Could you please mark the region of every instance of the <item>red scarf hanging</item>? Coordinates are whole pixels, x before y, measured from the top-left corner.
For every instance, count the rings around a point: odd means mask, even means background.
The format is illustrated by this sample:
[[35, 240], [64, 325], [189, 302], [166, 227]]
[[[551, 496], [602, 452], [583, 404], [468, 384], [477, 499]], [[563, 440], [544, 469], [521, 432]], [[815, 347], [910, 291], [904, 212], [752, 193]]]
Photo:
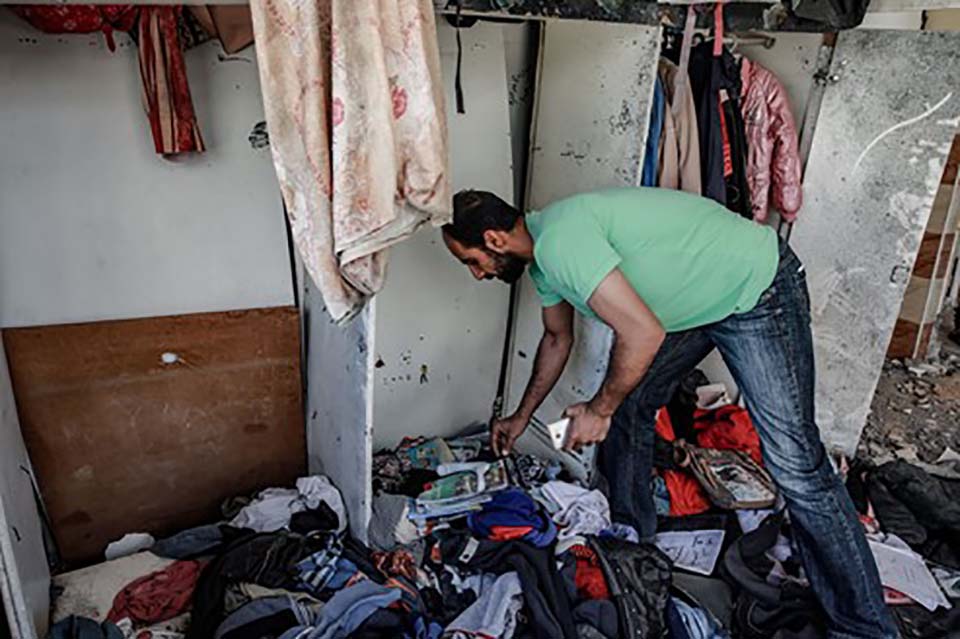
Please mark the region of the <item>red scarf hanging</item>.
[[85, 5], [19, 5], [10, 7], [14, 12], [36, 28], [47, 33], [84, 33], [103, 32], [109, 49], [115, 51], [114, 30], [131, 31], [136, 27], [138, 32], [139, 60], [144, 103], [157, 154], [168, 155], [190, 152], [201, 152], [205, 149], [192, 103], [177, 26], [182, 10], [179, 6]]

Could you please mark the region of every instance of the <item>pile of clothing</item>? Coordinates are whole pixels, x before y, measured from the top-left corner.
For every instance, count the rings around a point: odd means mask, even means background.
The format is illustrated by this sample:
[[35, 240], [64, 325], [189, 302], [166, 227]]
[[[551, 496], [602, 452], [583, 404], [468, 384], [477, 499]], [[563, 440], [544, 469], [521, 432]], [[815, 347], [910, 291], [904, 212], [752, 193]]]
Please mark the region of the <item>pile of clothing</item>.
[[[151, 538], [145, 553], [171, 561], [121, 587], [103, 618], [66, 617], [52, 627], [51, 636], [57, 639], [87, 634], [93, 639], [212, 639], [399, 637], [422, 639], [482, 637], [621, 637], [627, 628], [632, 636], [658, 636], [667, 626], [663, 611], [669, 599], [670, 562], [653, 544], [637, 544], [635, 531], [611, 524], [604, 495], [559, 479], [560, 467], [534, 458], [492, 462], [480, 439], [448, 442], [439, 440], [411, 440], [380, 458], [381, 483], [418, 492], [418, 496], [394, 495], [407, 502], [404, 526], [392, 525], [370, 547], [349, 535], [341, 494], [325, 476], [302, 477], [293, 488], [269, 488], [252, 497], [227, 500], [224, 521], [193, 528], [154, 542]], [[451, 477], [458, 480], [449, 497], [468, 496], [459, 509], [448, 508], [429, 530], [415, 524], [417, 502], [437, 493], [437, 483]], [[480, 466], [502, 469], [504, 481], [473, 484]], [[372, 530], [385, 520], [383, 494], [378, 496]], [[383, 457], [406, 460], [397, 474]], [[451, 452], [474, 457], [457, 463]]]
[[666, 49], [659, 64], [641, 181], [643, 185], [677, 189], [710, 197], [745, 217], [764, 222], [774, 207], [786, 221], [793, 222], [802, 204], [801, 171], [797, 130], [784, 87], [769, 69], [710, 41], [705, 41], [692, 48], [687, 68], [679, 67], [681, 57], [679, 48]]
[[[916, 559], [915, 565], [926, 565], [944, 597], [931, 590], [925, 599], [897, 591], [895, 583], [884, 581], [887, 604], [891, 605], [905, 638], [924, 639], [960, 635], [960, 607], [947, 608], [947, 602], [954, 605], [960, 601], [960, 480], [933, 476], [925, 470], [901, 460], [886, 463], [877, 467], [866, 460], [853, 460], [846, 469], [846, 485], [863, 522], [870, 544], [879, 563], [882, 558], [901, 559], [905, 556]], [[880, 578], [884, 578], [883, 565]]]
[[[111, 593], [113, 606], [94, 618], [68, 617], [52, 627], [52, 638], [119, 639], [344, 639], [348, 637], [614, 639], [622, 637], [692, 639], [824, 637], [825, 621], [796, 551], [788, 515], [778, 502], [767, 508], [747, 508], [725, 501], [697, 470], [682, 466], [657, 470], [666, 503], [654, 540], [641, 540], [633, 528], [612, 521], [609, 503], [602, 489], [582, 483], [561, 463], [520, 453], [499, 460], [488, 447], [486, 433], [452, 439], [411, 438], [375, 455], [372, 515], [365, 544], [350, 534], [342, 495], [325, 476], [302, 477], [292, 488], [273, 488], [225, 502], [223, 521], [190, 529], [158, 541], [148, 538], [146, 552], [167, 562]], [[899, 461], [878, 468], [855, 461], [841, 468], [863, 521], [891, 604], [906, 638], [947, 637], [960, 623], [960, 518], [960, 486]], [[684, 381], [657, 428], [671, 427], [670, 449], [735, 453], [761, 469], [757, 436], [743, 411], [697, 377]], [[678, 486], [686, 492], [699, 491], [695, 500], [675, 492]], [[695, 513], [677, 505], [697, 501]], [[906, 564], [914, 581], [902, 581]]]
[[[747, 410], [733, 402], [723, 384], [709, 384], [704, 373], [695, 369], [682, 381], [669, 404], [658, 412], [655, 428], [656, 434], [653, 487], [658, 514], [679, 517], [699, 514], [715, 508], [770, 508], [776, 501], [776, 491], [762, 464], [760, 441]], [[710, 475], [709, 467], [716, 464], [715, 459], [722, 464], [719, 476]], [[704, 464], [691, 463], [699, 458], [710, 460]], [[749, 495], [752, 499], [742, 499]]]
[[498, 460], [487, 445], [487, 433], [453, 439], [406, 439], [397, 448], [375, 454], [373, 514], [368, 535], [374, 554], [403, 558], [401, 570], [414, 584], [426, 606], [424, 617], [441, 629], [442, 637], [660, 637], [669, 627], [664, 611], [671, 599], [671, 563], [653, 543], [641, 543], [635, 529], [611, 522], [609, 503], [601, 491], [578, 484], [559, 463], [519, 454]]

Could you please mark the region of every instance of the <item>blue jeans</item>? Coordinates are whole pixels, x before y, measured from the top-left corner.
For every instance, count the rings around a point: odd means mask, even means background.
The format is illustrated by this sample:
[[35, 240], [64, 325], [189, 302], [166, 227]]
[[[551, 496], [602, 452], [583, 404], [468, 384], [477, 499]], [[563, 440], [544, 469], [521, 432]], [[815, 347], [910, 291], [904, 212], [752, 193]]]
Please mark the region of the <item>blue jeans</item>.
[[787, 244], [782, 244], [779, 268], [773, 283], [752, 310], [700, 328], [668, 335], [645, 377], [615, 413], [609, 435], [600, 449], [600, 469], [608, 481], [613, 520], [635, 526], [645, 538], [653, 535], [656, 529], [655, 506], [649, 489], [653, 457], [655, 411], [667, 403], [680, 380], [714, 348], [718, 348], [744, 396], [749, 413], [761, 439], [764, 464], [776, 482], [790, 512], [792, 526], [805, 571], [829, 621], [831, 639], [890, 639], [899, 635], [885, 604], [877, 570], [849, 494], [830, 464], [815, 423], [814, 402], [814, 367], [808, 292], [802, 264]]

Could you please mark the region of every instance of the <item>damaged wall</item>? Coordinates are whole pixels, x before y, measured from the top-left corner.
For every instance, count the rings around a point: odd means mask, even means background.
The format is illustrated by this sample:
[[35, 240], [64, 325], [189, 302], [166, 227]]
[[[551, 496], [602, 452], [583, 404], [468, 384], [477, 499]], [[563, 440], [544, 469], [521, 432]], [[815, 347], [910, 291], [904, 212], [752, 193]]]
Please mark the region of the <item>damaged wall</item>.
[[366, 527], [370, 517], [372, 491], [370, 477], [372, 458], [373, 369], [372, 344], [375, 337], [373, 315], [376, 311], [378, 297], [373, 299], [347, 326], [337, 327], [324, 307], [319, 291], [307, 277], [304, 289], [303, 304], [304, 338], [306, 345], [306, 442], [309, 473], [326, 473], [342, 493], [348, 514], [351, 532], [360, 539], [366, 539]]
[[960, 46], [958, 34], [893, 31], [853, 31], [840, 34], [831, 72], [841, 78], [826, 91], [804, 183], [803, 222], [795, 227], [792, 243], [806, 264], [811, 295], [818, 379], [818, 421], [827, 444], [852, 453], [864, 425], [899, 308], [939, 183], [950, 144], [960, 122], [960, 66], [943, 64]]
[[[294, 300], [282, 207], [268, 148], [253, 148], [249, 135], [264, 117], [253, 50], [225, 58], [218, 43], [201, 44], [185, 53], [192, 96], [208, 152], [168, 161], [156, 155], [143, 105], [136, 47], [126, 34], [116, 34], [117, 52], [109, 52], [102, 34], [49, 36], [6, 11], [0, 12], [0, 202], [0, 314], [25, 439], [66, 561], [100, 557], [106, 542], [133, 528], [161, 534], [213, 515], [222, 497], [289, 481], [305, 467], [296, 311], [286, 307]], [[198, 479], [183, 470], [203, 466], [216, 457], [221, 463]], [[193, 492], [179, 494], [178, 482], [189, 482]]]

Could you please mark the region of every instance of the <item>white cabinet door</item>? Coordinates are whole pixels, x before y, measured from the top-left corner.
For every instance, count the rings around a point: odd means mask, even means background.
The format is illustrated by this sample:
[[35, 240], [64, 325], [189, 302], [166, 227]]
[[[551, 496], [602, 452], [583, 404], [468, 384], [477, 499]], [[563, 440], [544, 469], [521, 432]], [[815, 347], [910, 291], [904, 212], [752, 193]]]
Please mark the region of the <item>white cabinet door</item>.
[[960, 33], [856, 30], [840, 33], [833, 60], [832, 81], [825, 93], [804, 180], [805, 202], [792, 236], [793, 247], [806, 264], [812, 303], [817, 372], [817, 416], [826, 444], [853, 453], [868, 414], [886, 352], [932, 206], [952, 140], [960, 124], [960, 65], [953, 62], [960, 47]]
[[0, 340], [0, 588], [6, 617], [12, 633], [12, 639], [35, 639], [46, 635], [49, 610], [49, 594], [50, 576], [42, 539], [42, 527], [33, 490], [32, 469], [22, 437], [2, 340]]

